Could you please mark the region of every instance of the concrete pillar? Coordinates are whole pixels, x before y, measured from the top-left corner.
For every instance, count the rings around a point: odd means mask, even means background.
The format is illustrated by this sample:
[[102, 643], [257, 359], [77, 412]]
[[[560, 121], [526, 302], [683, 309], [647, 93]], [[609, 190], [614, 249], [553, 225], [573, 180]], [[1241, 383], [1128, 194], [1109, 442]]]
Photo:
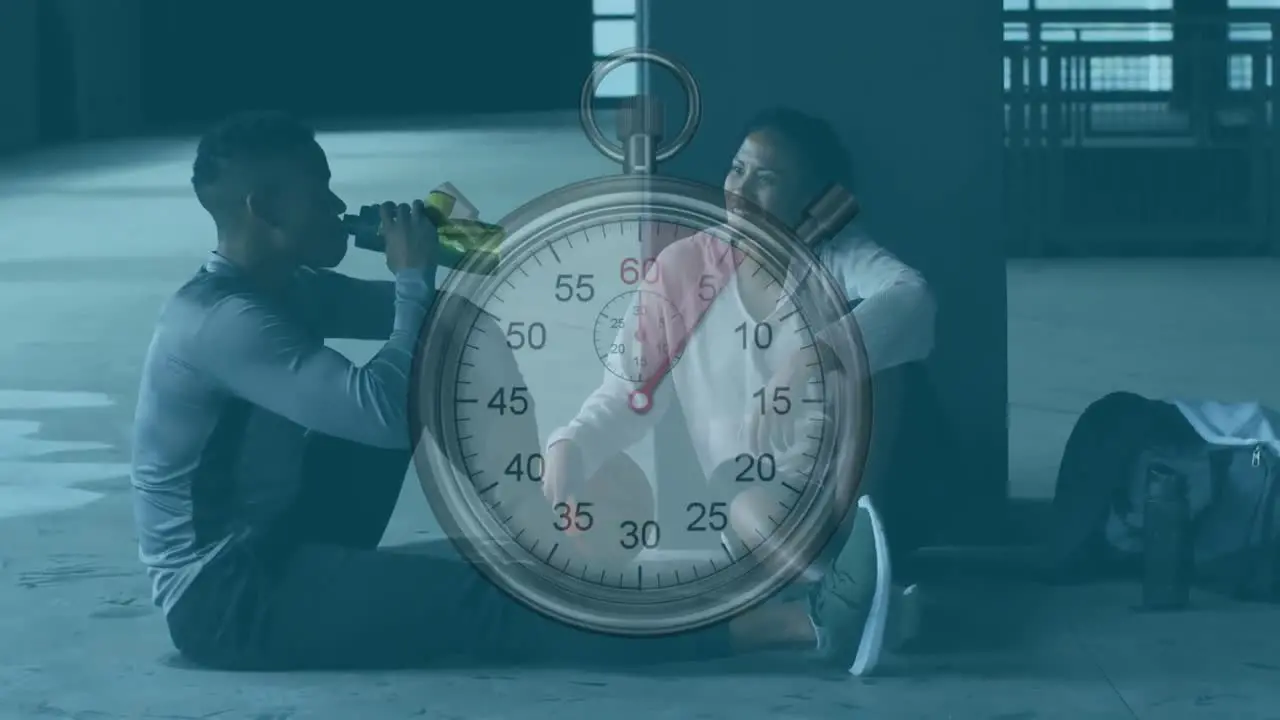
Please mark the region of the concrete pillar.
[[1173, 61], [1174, 107], [1185, 112], [1198, 112], [1203, 119], [1211, 119], [1219, 106], [1227, 89], [1228, 77], [1228, 22], [1230, 11], [1228, 0], [1174, 0], [1174, 54]]
[[67, 22], [73, 48], [73, 66], [75, 71], [77, 131], [80, 138], [106, 137], [136, 132], [142, 123], [141, 66], [141, 0], [56, 0]]
[[33, 146], [37, 142], [40, 134], [37, 25], [37, 0], [6, 0], [0, 3], [0, 89], [0, 154]]
[[[643, 34], [649, 47], [672, 54], [694, 73], [704, 92], [704, 123], [695, 144], [668, 164], [664, 172], [720, 184], [743, 123], [756, 109], [783, 103], [825, 117], [842, 130], [852, 153], [866, 221], [872, 233], [928, 276], [940, 304], [939, 344], [932, 366], [959, 439], [960, 455], [948, 458], [951, 521], [945, 529], [948, 540], [993, 540], [1007, 500], [1007, 349], [1005, 265], [1002, 243], [1003, 123], [1001, 76], [1001, 5], [1000, 1], [913, 0], [909, 2], [806, 0], [702, 0], [682, 2], [646, 2]], [[678, 437], [660, 438], [659, 461], [685, 451]], [[675, 92], [656, 72], [654, 89], [668, 99]], [[918, 437], [919, 452], [931, 452], [929, 437]]]

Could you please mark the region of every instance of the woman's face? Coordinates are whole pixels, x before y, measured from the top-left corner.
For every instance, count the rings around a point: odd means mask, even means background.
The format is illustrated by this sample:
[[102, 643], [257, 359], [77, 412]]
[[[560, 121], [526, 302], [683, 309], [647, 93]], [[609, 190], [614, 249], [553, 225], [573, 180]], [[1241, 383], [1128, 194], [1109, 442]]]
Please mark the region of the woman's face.
[[790, 151], [785, 140], [768, 131], [748, 134], [733, 158], [724, 182], [726, 208], [729, 212], [731, 223], [740, 210], [742, 198], [748, 200], [788, 226], [795, 226], [801, 220], [804, 209], [802, 170], [794, 153]]

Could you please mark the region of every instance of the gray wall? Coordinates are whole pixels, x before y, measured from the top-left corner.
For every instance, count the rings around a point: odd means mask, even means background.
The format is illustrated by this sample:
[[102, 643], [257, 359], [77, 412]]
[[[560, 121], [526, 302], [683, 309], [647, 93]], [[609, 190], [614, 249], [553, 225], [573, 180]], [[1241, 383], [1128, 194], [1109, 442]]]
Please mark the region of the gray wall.
[[58, 0], [69, 28], [74, 49], [73, 57], [76, 121], [79, 136], [83, 138], [106, 137], [135, 131], [142, 121], [141, 52], [141, 21], [142, 3], [138, 0]]
[[[0, 114], [0, 152], [34, 146], [42, 137], [42, 93], [66, 93], [65, 104], [75, 116], [74, 121], [78, 137], [89, 138], [115, 135], [135, 129], [141, 120], [139, 0], [5, 0], [0, 3], [0, 87], [4, 88], [3, 110]], [[41, 82], [42, 65], [50, 59], [42, 57], [42, 42], [48, 38], [41, 30], [41, 11], [64, 29], [70, 46], [61, 61], [69, 63], [76, 82], [57, 89]]]
[[[704, 123], [695, 144], [668, 164], [664, 172], [719, 184], [747, 116], [766, 105], [787, 104], [825, 117], [842, 129], [853, 156], [866, 223], [881, 241], [928, 275], [941, 307], [939, 345], [932, 368], [965, 453], [952, 461], [953, 506], [962, 520], [948, 533], [953, 537], [996, 528], [989, 515], [1002, 510], [1007, 494], [1007, 359], [1005, 267], [1002, 249], [1001, 5], [999, 1], [915, 0], [908, 2], [808, 0], [699, 0], [695, 2], [650, 1], [646, 9], [647, 45], [672, 55], [692, 70], [704, 93]], [[674, 95], [672, 84], [656, 73], [653, 87], [665, 98]], [[922, 452], [929, 452], [929, 438], [918, 438]]]
[[359, 116], [390, 116], [574, 108], [583, 77], [591, 67], [591, 0], [558, 0], [553, 3], [501, 0], [434, 4], [417, 0], [364, 0], [360, 3], [303, 5], [285, 0], [0, 0], [0, 153], [32, 147], [43, 141], [90, 139], [171, 129], [194, 130], [236, 110], [270, 107], [293, 111], [313, 119]]
[[36, 60], [37, 49], [36, 18], [36, 0], [6, 0], [0, 3], [0, 85], [3, 89], [0, 102], [0, 153], [36, 143], [39, 134], [38, 91]]
[[435, 2], [420, 0], [363, 0], [359, 2], [303, 3], [291, 0], [143, 0], [144, 110], [150, 121], [169, 126], [201, 126], [233, 109], [274, 107], [312, 118], [400, 117], [462, 113], [572, 109], [592, 59], [591, 0]]

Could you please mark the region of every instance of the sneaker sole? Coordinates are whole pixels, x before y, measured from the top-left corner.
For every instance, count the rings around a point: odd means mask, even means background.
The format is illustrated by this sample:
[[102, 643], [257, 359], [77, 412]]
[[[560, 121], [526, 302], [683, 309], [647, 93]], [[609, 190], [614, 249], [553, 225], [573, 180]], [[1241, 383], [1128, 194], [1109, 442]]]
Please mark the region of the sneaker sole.
[[889, 606], [892, 593], [892, 572], [887, 540], [881, 520], [869, 498], [865, 496], [858, 500], [858, 507], [866, 511], [873, 534], [876, 556], [876, 581], [871, 606], [863, 630], [854, 662], [847, 671], [851, 674], [861, 676], [868, 674], [878, 665], [884, 645], [889, 613]]

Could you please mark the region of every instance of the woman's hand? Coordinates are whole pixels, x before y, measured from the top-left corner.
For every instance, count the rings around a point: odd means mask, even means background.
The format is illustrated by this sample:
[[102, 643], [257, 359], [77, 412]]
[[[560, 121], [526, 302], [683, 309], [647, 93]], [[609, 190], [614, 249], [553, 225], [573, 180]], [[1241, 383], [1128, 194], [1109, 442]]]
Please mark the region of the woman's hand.
[[585, 484], [585, 477], [581, 451], [572, 440], [560, 440], [547, 448], [544, 458], [542, 489], [543, 494], [552, 505], [569, 502], [572, 498], [581, 494]]

